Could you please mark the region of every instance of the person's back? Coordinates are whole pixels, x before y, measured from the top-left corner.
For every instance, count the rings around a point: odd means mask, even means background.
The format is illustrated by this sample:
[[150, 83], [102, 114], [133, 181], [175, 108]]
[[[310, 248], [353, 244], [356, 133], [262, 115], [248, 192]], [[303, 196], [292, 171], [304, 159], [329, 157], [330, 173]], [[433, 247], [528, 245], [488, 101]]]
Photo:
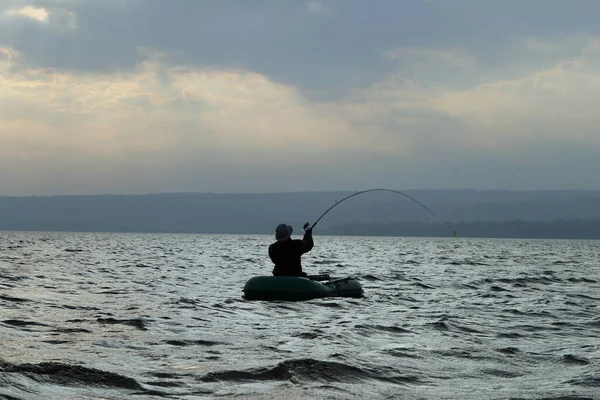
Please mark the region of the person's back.
[[314, 244], [312, 237], [312, 229], [307, 229], [302, 240], [290, 238], [293, 231], [291, 226], [284, 224], [280, 224], [276, 229], [276, 237], [277, 241], [269, 246], [269, 257], [275, 265], [273, 271], [273, 275], [278, 276], [308, 276], [302, 271], [301, 260], [301, 256], [309, 251], [313, 248]]

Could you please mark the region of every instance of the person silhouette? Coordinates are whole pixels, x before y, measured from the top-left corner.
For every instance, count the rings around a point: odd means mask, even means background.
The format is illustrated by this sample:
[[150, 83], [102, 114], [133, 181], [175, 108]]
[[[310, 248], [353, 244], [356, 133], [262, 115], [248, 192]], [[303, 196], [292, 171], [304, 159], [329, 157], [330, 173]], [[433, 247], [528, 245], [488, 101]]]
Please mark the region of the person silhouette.
[[271, 260], [274, 264], [274, 268], [272, 272], [274, 276], [296, 276], [307, 277], [308, 275], [302, 270], [301, 259], [302, 255], [310, 251], [314, 247], [314, 243], [312, 235], [312, 229], [306, 223], [304, 226], [305, 232], [302, 239], [292, 239], [293, 227], [282, 223], [277, 226], [275, 230], [275, 237], [276, 241], [269, 246], [268, 253]]

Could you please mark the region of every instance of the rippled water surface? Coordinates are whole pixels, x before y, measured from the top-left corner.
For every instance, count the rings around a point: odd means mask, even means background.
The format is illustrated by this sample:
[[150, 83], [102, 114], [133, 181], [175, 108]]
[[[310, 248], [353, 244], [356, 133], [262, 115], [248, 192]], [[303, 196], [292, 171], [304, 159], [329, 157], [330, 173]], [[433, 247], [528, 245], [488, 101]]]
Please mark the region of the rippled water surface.
[[315, 236], [316, 247], [304, 259], [304, 270], [311, 274], [328, 273], [334, 276], [358, 276], [366, 292], [363, 299], [334, 298], [299, 302], [260, 302], [243, 300], [242, 286], [252, 276], [271, 273], [267, 250], [272, 237], [232, 235], [173, 235], [34, 233], [0, 233], [0, 399], [78, 399], [163, 398], [190, 399], [230, 397], [251, 398], [388, 399], [482, 399], [600, 399], [600, 241], [572, 241], [330, 237]]

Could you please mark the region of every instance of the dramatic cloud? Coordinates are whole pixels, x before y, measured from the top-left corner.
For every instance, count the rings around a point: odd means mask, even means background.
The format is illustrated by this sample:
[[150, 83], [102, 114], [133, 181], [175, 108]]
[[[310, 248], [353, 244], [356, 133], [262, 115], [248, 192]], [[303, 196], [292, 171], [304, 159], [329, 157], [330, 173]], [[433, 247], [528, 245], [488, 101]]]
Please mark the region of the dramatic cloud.
[[[199, 7], [200, 2], [132, 1], [0, 1], [0, 194], [19, 194], [178, 191], [259, 191], [360, 188], [369, 186], [511, 188], [595, 188], [600, 140], [596, 127], [600, 121], [594, 106], [600, 101], [600, 36], [591, 28], [576, 32], [568, 26], [533, 25], [531, 31], [482, 33], [483, 46], [466, 33], [482, 28], [479, 18], [490, 11], [469, 1], [407, 1], [402, 8], [396, 2], [382, 3], [381, 8], [364, 8], [361, 3], [263, 1], [258, 7], [239, 2]], [[393, 22], [395, 16], [417, 30], [410, 38]], [[475, 14], [467, 24], [457, 16], [466, 9]], [[580, 10], [581, 27], [585, 27], [585, 10]], [[495, 19], [504, 13], [496, 3]]]

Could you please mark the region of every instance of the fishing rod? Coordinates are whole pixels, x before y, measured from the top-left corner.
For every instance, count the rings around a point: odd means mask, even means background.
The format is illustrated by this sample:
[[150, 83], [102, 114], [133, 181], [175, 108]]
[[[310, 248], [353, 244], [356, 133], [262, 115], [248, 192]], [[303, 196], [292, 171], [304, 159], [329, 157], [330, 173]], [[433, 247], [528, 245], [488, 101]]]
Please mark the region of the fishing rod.
[[330, 207], [319, 217], [315, 223], [311, 227], [308, 222], [304, 224], [304, 230], [313, 229], [322, 218], [330, 211], [335, 207], [340, 204], [344, 201], [355, 196], [365, 193], [369, 192], [378, 191], [386, 191], [396, 193], [408, 198], [418, 204], [430, 213], [431, 215], [436, 216], [431, 210], [417, 200], [410, 196], [402, 192], [392, 189], [376, 188], [374, 189], [369, 189], [353, 193], [353, 194], [349, 195], [341, 200], [335, 202], [335, 204]]

